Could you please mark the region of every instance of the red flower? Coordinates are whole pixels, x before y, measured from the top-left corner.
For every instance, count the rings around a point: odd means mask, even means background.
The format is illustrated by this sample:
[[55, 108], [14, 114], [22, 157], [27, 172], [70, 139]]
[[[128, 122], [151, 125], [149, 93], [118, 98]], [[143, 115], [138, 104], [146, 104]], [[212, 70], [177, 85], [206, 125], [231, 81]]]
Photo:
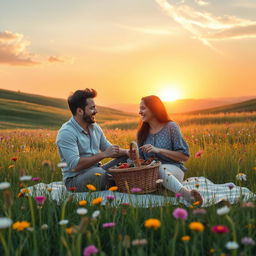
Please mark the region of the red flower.
[[15, 157], [12, 157], [11, 160], [13, 161], [15, 161], [19, 158]]
[[216, 233], [221, 234], [229, 232], [229, 231], [228, 227], [221, 225], [215, 225], [217, 226], [213, 226], [211, 229], [212, 232]]
[[203, 150], [198, 151], [195, 155], [196, 158], [202, 157], [200, 156], [203, 154]]
[[68, 190], [72, 192], [76, 191], [78, 189], [75, 187], [69, 187]]

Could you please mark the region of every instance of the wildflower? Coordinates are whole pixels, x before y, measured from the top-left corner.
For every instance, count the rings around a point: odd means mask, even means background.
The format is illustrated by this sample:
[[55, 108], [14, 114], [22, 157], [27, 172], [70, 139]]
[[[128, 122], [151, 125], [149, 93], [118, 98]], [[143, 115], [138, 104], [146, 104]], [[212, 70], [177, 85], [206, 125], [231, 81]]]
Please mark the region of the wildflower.
[[199, 185], [198, 183], [194, 185], [196, 186], [194, 187], [199, 188], [200, 184]]
[[90, 245], [88, 246], [85, 248], [84, 248], [83, 252], [83, 256], [92, 256], [90, 255], [95, 254], [99, 252], [99, 251], [94, 245]]
[[24, 193], [22, 194], [26, 193], [30, 193], [30, 190], [26, 188], [22, 189], [21, 188], [21, 193]]
[[187, 236], [182, 236], [181, 239], [183, 241], [188, 241], [192, 238], [191, 237], [186, 235]]
[[108, 222], [110, 223], [106, 223], [102, 224], [103, 229], [104, 228], [108, 228], [116, 226], [116, 223], [114, 222]]
[[72, 192], [76, 191], [78, 189], [75, 187], [68, 187], [68, 190]]
[[186, 220], [188, 215], [188, 213], [185, 209], [181, 208], [177, 208], [172, 212], [174, 213], [172, 213], [175, 218], [178, 219]]
[[193, 206], [197, 206], [201, 204], [201, 202], [199, 201], [195, 201], [194, 203], [193, 201]]
[[161, 225], [161, 223], [158, 219], [152, 218], [145, 220], [144, 225], [146, 228], [154, 228], [155, 230], [158, 229]]
[[0, 190], [4, 190], [10, 187], [10, 183], [8, 182], [1, 182], [0, 185]]
[[180, 193], [176, 193], [175, 196], [177, 198], [181, 198], [182, 196], [182, 194]]
[[30, 223], [26, 221], [19, 221], [15, 222], [12, 226], [12, 228], [18, 231], [22, 231], [30, 226]]
[[197, 209], [195, 209], [191, 212], [196, 215], [201, 215], [206, 214], [207, 211], [205, 209], [201, 208]]
[[64, 219], [60, 221], [59, 220], [59, 225], [64, 225], [68, 224], [69, 220], [65, 219]]
[[157, 179], [156, 182], [157, 184], [162, 183], [163, 183], [163, 179]]
[[10, 218], [4, 217], [0, 217], [0, 230], [6, 228], [7, 228], [11, 226], [13, 222]]
[[88, 211], [86, 208], [78, 208], [76, 211], [77, 214], [80, 215], [86, 215]]
[[42, 230], [47, 230], [48, 229], [48, 225], [46, 224], [42, 224], [41, 227]]
[[47, 188], [47, 191], [50, 192], [52, 191], [52, 188]]
[[129, 206], [130, 204], [125, 202], [120, 204], [124, 206]]
[[198, 151], [195, 155], [195, 158], [200, 158], [203, 153], [203, 150]]
[[42, 166], [47, 167], [51, 167], [52, 166], [52, 162], [49, 160], [43, 160], [42, 162]]
[[102, 204], [100, 203], [104, 200], [103, 199], [102, 197], [97, 197], [99, 198], [96, 198], [92, 200], [92, 204], [95, 205]]
[[198, 222], [192, 222], [189, 224], [189, 228], [192, 230], [200, 232], [204, 231], [204, 225], [202, 223]]
[[74, 228], [70, 227], [65, 229], [66, 233], [70, 235], [71, 234], [73, 233], [73, 229]]
[[223, 207], [222, 207], [218, 209], [217, 210], [217, 214], [220, 215], [224, 215], [228, 213], [229, 213], [230, 209], [229, 207], [225, 206]]
[[96, 191], [96, 187], [95, 186], [91, 184], [87, 184], [86, 187], [91, 191]]
[[33, 176], [32, 181], [40, 181], [42, 179], [39, 177], [34, 177]]
[[9, 169], [13, 168], [15, 165], [9, 165], [8, 168]]
[[209, 248], [209, 253], [213, 254], [214, 253], [217, 251], [213, 248], [211, 248], [210, 250]]
[[32, 178], [32, 176], [30, 176], [24, 175], [26, 176], [22, 176], [18, 179], [21, 181], [30, 181]]
[[95, 176], [101, 176], [101, 173], [95, 173]]
[[255, 206], [256, 205], [252, 202], [244, 202], [242, 205], [242, 207], [250, 208], [254, 208]]
[[113, 201], [115, 198], [116, 197], [112, 195], [108, 195], [107, 197], [106, 195], [106, 199], [110, 201]]
[[250, 237], [244, 237], [241, 239], [241, 243], [245, 245], [250, 245], [254, 246], [256, 244], [254, 240]]
[[94, 211], [92, 214], [92, 218], [95, 219], [100, 215], [100, 211], [98, 210]]
[[68, 166], [66, 162], [61, 162], [57, 164], [57, 167], [62, 168], [64, 168]]
[[211, 229], [212, 232], [220, 234], [228, 233], [229, 231], [228, 227], [221, 225], [215, 225], [217, 226], [213, 226]]
[[226, 248], [230, 250], [238, 249], [239, 246], [237, 242], [233, 241], [230, 241], [226, 243]]
[[43, 205], [46, 199], [46, 197], [44, 196], [37, 196], [36, 195], [35, 200], [38, 205]]
[[80, 202], [79, 200], [79, 205], [82, 206], [86, 205], [87, 203], [87, 201], [85, 200], [81, 200]]
[[145, 239], [137, 239], [132, 241], [132, 245], [135, 246], [146, 245], [147, 244], [147, 240]]
[[17, 161], [18, 158], [16, 157], [12, 157], [11, 160], [13, 161]]
[[234, 184], [230, 183], [231, 184], [228, 184], [229, 189], [232, 190], [234, 188]]
[[117, 191], [118, 189], [118, 187], [117, 186], [113, 186], [108, 189], [110, 191]]
[[246, 181], [247, 180], [246, 176], [247, 175], [243, 173], [239, 173], [236, 175], [236, 179], [240, 181]]
[[142, 191], [142, 189], [140, 188], [132, 188], [131, 191], [133, 193], [138, 193]]

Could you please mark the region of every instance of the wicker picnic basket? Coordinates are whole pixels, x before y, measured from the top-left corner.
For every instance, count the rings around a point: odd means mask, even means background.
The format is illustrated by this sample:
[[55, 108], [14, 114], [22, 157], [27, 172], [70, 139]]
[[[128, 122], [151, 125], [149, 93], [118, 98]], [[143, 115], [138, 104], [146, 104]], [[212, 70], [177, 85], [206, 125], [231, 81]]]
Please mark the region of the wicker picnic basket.
[[156, 181], [159, 176], [159, 170], [160, 162], [157, 162], [151, 165], [141, 165], [137, 143], [135, 142], [131, 142], [130, 147], [130, 152], [135, 151], [136, 158], [134, 161], [136, 167], [125, 168], [121, 169], [115, 168], [110, 168], [109, 171], [115, 181], [117, 187], [120, 192], [129, 192], [133, 188], [139, 188], [142, 190], [138, 193], [144, 194], [142, 193], [148, 193], [156, 191], [157, 187]]

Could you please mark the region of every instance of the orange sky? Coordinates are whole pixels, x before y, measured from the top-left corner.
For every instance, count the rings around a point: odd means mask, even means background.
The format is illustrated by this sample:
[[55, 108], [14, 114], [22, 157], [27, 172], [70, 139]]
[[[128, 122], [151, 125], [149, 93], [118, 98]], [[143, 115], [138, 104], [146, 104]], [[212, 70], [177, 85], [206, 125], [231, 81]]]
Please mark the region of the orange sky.
[[16, 0], [11, 3], [6, 2], [1, 6], [0, 15], [1, 19], [0, 42], [0, 88], [15, 90], [63, 98], [67, 98], [70, 92], [87, 87], [95, 88], [98, 92], [97, 103], [103, 105], [108, 105], [120, 103], [138, 103], [141, 97], [151, 94], [159, 95], [163, 88], [175, 89], [181, 98], [231, 97], [256, 95], [256, 4], [252, 1], [204, 1], [200, 0], [174, 1], [157, 0], [153, 1], [143, 0], [120, 1], [110, 0], [95, 1], [91, 0], [71, 2], [67, 0], [45, 1], [40, 2], [31, 0], [21, 1]]

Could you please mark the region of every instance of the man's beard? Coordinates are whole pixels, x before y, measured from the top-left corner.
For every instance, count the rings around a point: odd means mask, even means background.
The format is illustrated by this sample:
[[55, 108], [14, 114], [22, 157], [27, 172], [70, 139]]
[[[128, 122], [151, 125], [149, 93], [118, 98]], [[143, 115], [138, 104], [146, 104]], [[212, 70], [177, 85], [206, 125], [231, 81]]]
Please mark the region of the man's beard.
[[90, 115], [86, 115], [84, 112], [82, 119], [83, 117], [83, 121], [85, 121], [87, 123], [92, 124], [90, 123], [95, 123], [95, 119], [94, 118], [95, 114]]

